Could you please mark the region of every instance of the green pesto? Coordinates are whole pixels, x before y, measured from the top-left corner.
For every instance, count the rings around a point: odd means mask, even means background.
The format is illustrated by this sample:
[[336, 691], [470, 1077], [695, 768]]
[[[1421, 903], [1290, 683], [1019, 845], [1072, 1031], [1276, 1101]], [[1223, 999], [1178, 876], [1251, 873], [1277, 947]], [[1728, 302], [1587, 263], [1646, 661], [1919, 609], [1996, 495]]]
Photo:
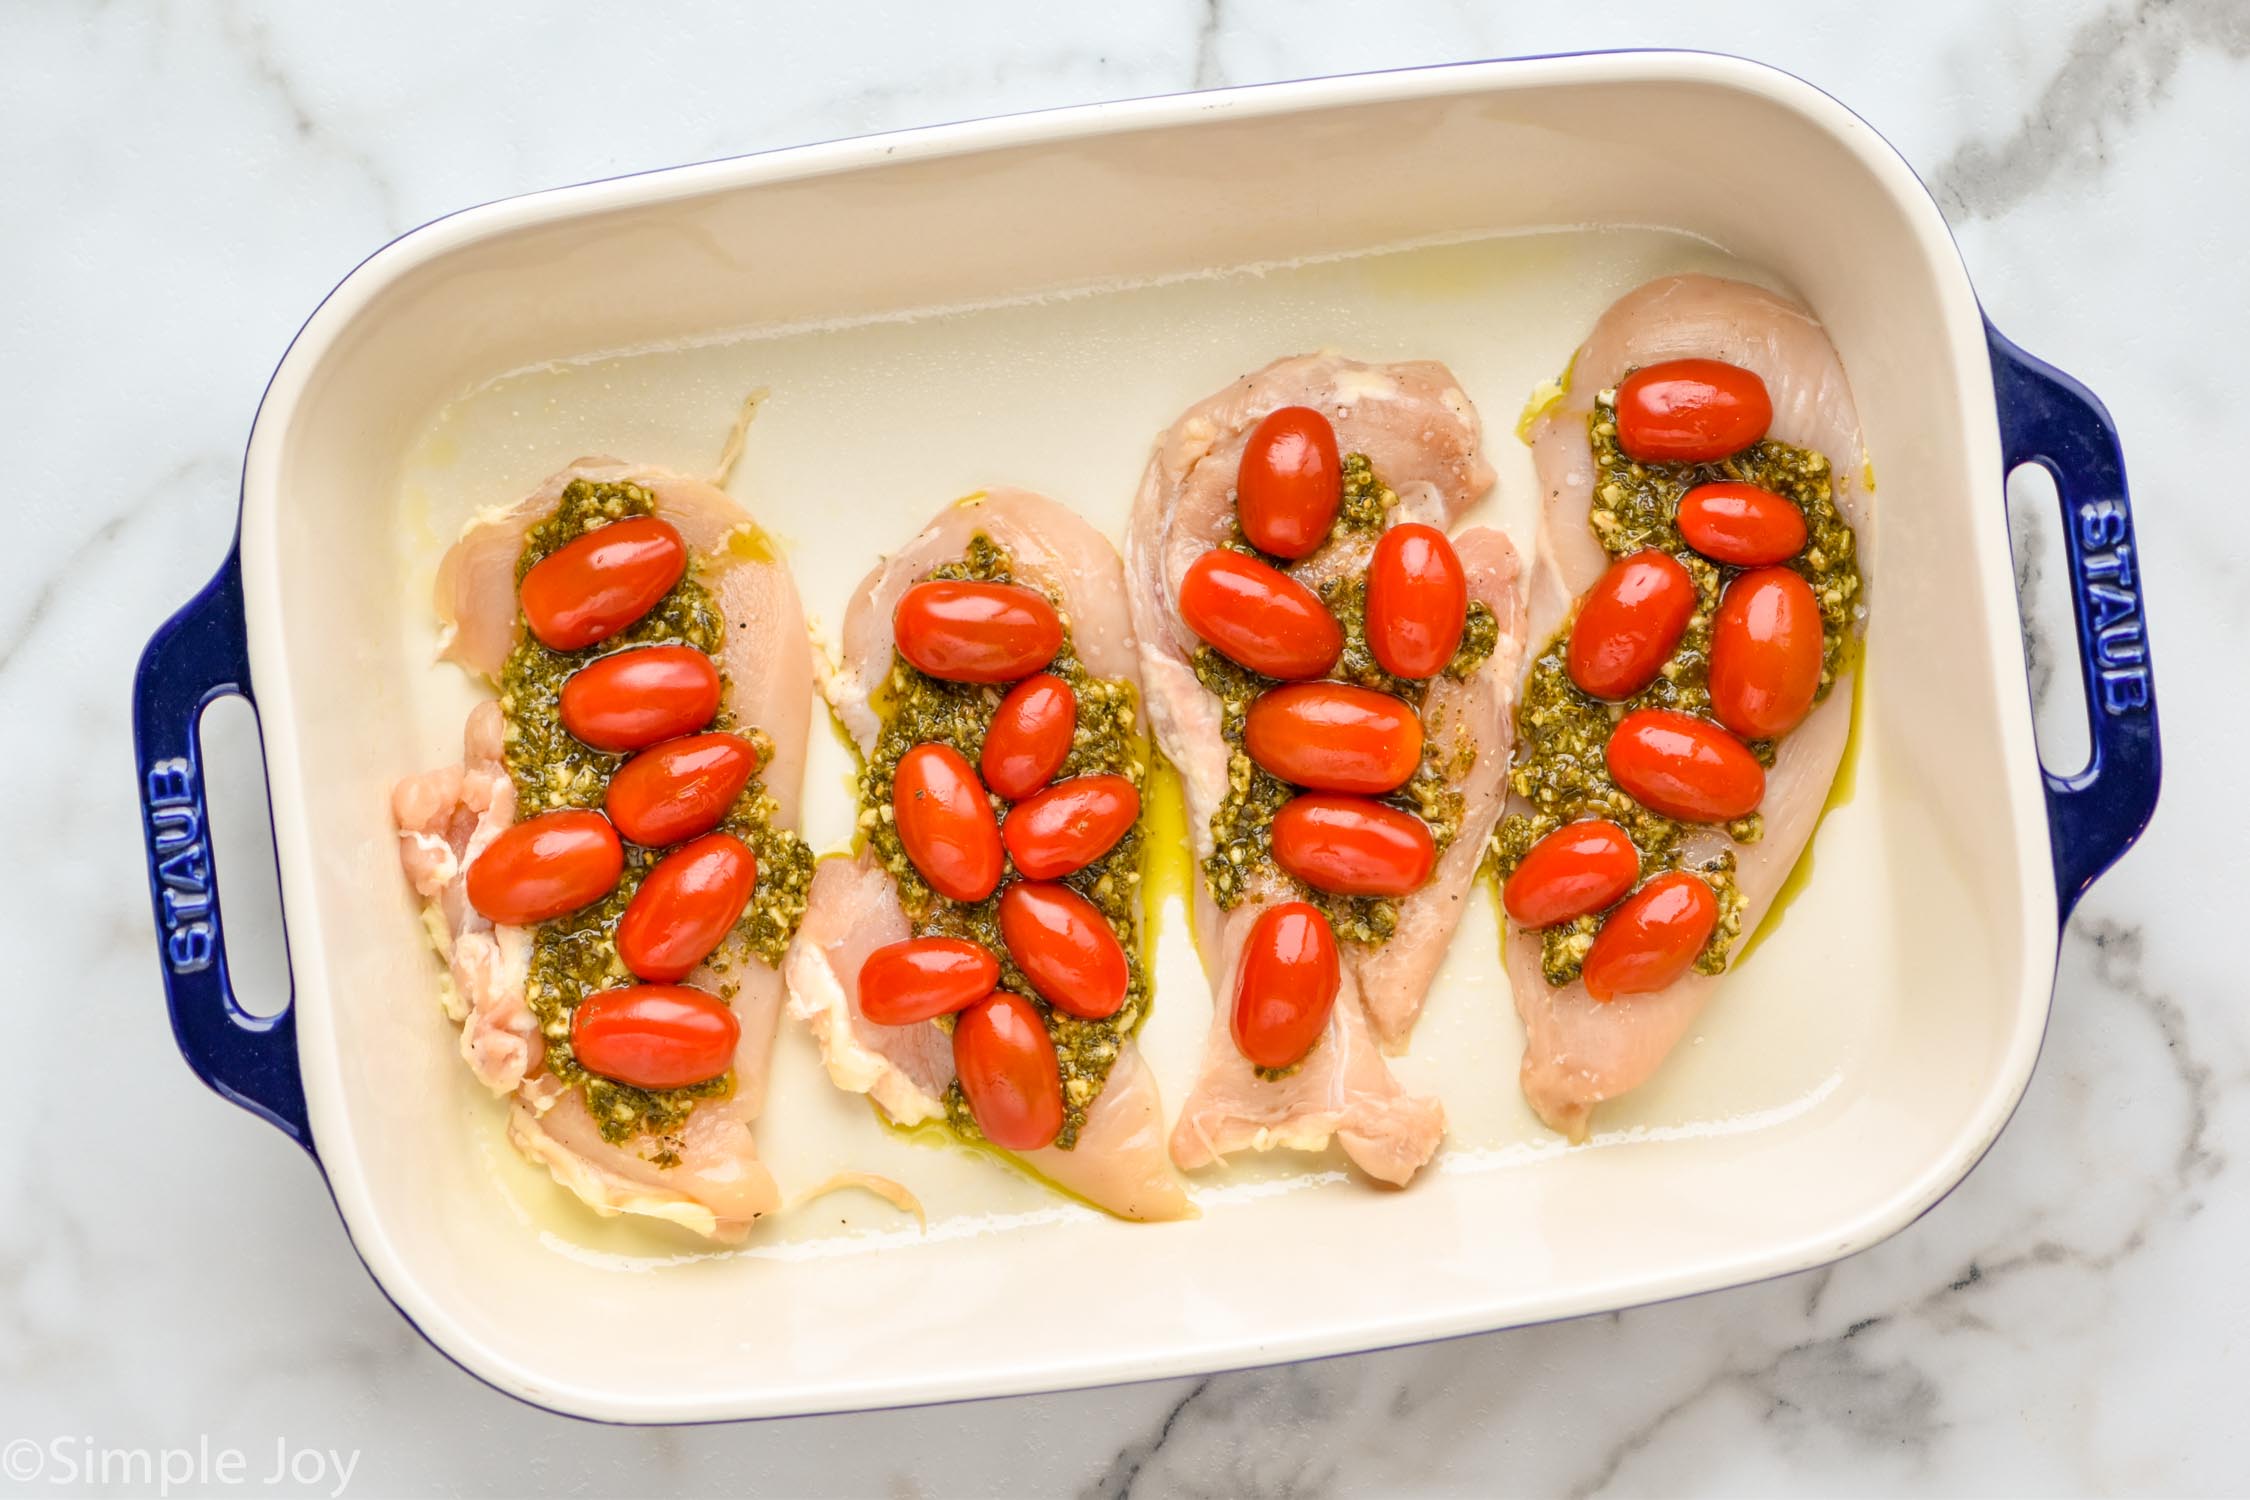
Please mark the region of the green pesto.
[[[1271, 823], [1296, 790], [1255, 763], [1243, 747], [1244, 728], [1251, 704], [1278, 683], [1248, 670], [1206, 646], [1191, 661], [1199, 680], [1222, 704], [1222, 731], [1230, 747], [1228, 793], [1212, 818], [1213, 851], [1204, 861], [1205, 882], [1222, 910], [1236, 906], [1255, 884], [1286, 878], [1271, 861]], [[1428, 695], [1430, 681], [1395, 677], [1376, 663], [1365, 638], [1365, 575], [1353, 572], [1330, 579], [1320, 590], [1323, 601], [1342, 628], [1346, 644], [1331, 677], [1398, 696], [1419, 711]], [[1428, 826], [1441, 853], [1458, 836], [1466, 801], [1456, 789], [1475, 747], [1463, 743], [1450, 755], [1434, 736], [1426, 745], [1423, 761], [1407, 784], [1381, 800], [1418, 815]], [[1388, 939], [1398, 926], [1397, 904], [1385, 898], [1338, 896], [1298, 885], [1300, 897], [1324, 910], [1339, 939], [1376, 944]], [[1450, 679], [1465, 680], [1493, 654], [1498, 642], [1498, 620], [1483, 601], [1471, 601], [1460, 647], [1443, 671]], [[1385, 495], [1360, 454], [1346, 459], [1347, 490], [1356, 471]], [[1375, 512], [1378, 520], [1394, 499]]]
[[[1688, 548], [1675, 524], [1678, 501], [1694, 485], [1725, 480], [1751, 483], [1792, 500], [1807, 518], [1808, 544], [1788, 565], [1805, 577], [1823, 611], [1823, 667], [1816, 698], [1824, 700], [1850, 659], [1861, 586], [1854, 534], [1834, 504], [1829, 460], [1822, 454], [1766, 439], [1723, 462], [1696, 465], [1635, 463], [1618, 448], [1613, 392], [1605, 392], [1588, 419], [1597, 473], [1588, 527], [1613, 558], [1653, 547], [1673, 557], [1688, 571], [1698, 590], [1698, 606], [1656, 681], [1630, 700], [1612, 705], [1584, 694], [1570, 681], [1566, 666], [1569, 620], [1533, 659], [1517, 711], [1517, 742], [1510, 788], [1534, 810], [1506, 817], [1494, 835], [1491, 858], [1503, 879], [1533, 845], [1565, 823], [1599, 815], [1624, 826], [1640, 852], [1643, 879], [1670, 869], [1691, 869], [1709, 881], [1718, 897], [1720, 920], [1695, 966], [1706, 975], [1723, 972], [1742, 925], [1732, 852], [1696, 861], [1682, 847], [1693, 827], [1644, 808], [1609, 779], [1604, 751], [1612, 729], [1630, 710], [1659, 707], [1709, 718], [1708, 658], [1716, 611], [1726, 583], [1740, 570], [1714, 563]], [[1571, 983], [1604, 917], [1595, 915], [1542, 931], [1542, 969], [1551, 985]], [[1754, 812], [1724, 829], [1737, 844], [1753, 843], [1763, 834], [1762, 816]], [[1751, 741], [1751, 753], [1770, 767], [1777, 749], [1771, 741]]]
[[1342, 495], [1335, 525], [1344, 531], [1378, 534], [1387, 526], [1389, 513], [1399, 504], [1397, 496], [1376, 474], [1368, 457], [1361, 453], [1350, 453], [1342, 458]]
[[[859, 776], [859, 826], [889, 874], [917, 935], [948, 935], [974, 941], [994, 954], [1001, 968], [1000, 986], [1029, 1000], [1040, 1012], [1056, 1048], [1063, 1081], [1065, 1121], [1054, 1145], [1071, 1150], [1125, 1040], [1135, 1034], [1149, 1013], [1150, 993], [1137, 938], [1142, 833], [1138, 823], [1104, 856], [1063, 881], [1100, 910], [1125, 949], [1130, 977], [1126, 1000], [1115, 1015], [1098, 1021], [1072, 1017], [1049, 1006], [1013, 963], [999, 932], [996, 895], [976, 903], [955, 902], [934, 892], [915, 869], [896, 833], [891, 797], [897, 763], [916, 744], [947, 743], [975, 765], [1005, 687], [946, 682], [922, 673], [894, 653], [893, 667], [876, 705], [884, 721], [875, 748]], [[1136, 733], [1137, 705], [1129, 683], [1095, 676], [1076, 656], [1067, 622], [1062, 649], [1046, 670], [1070, 684], [1079, 712], [1072, 747], [1058, 778], [1092, 774], [1120, 774], [1144, 790], [1148, 767]], [[1012, 561], [987, 535], [977, 533], [960, 561], [934, 568], [931, 577], [1012, 583]], [[968, 1139], [982, 1137], [956, 1082], [945, 1098], [949, 1124]]]
[[[564, 1085], [579, 1088], [605, 1139], [617, 1144], [645, 1134], [662, 1142], [653, 1160], [667, 1166], [677, 1158], [670, 1142], [698, 1101], [731, 1093], [732, 1073], [684, 1089], [648, 1091], [608, 1079], [579, 1067], [570, 1045], [571, 1014], [588, 994], [637, 982], [616, 954], [614, 924], [663, 852], [629, 845], [620, 886], [603, 901], [535, 928], [527, 975], [527, 1001], [546, 1041], [546, 1066]], [[650, 614], [611, 640], [579, 652], [553, 652], [526, 631], [503, 667], [500, 700], [506, 719], [503, 757], [515, 786], [519, 818], [563, 807], [600, 807], [611, 777], [626, 757], [591, 750], [572, 737], [559, 721], [559, 693], [570, 676], [589, 661], [623, 647], [681, 642], [716, 656], [724, 637], [724, 618], [692, 569]], [[747, 843], [757, 860], [757, 883], [731, 942], [708, 962], [723, 975], [743, 951], [777, 967], [805, 909], [814, 864], [811, 850], [796, 833], [775, 826], [776, 803], [760, 781], [752, 781], [720, 827]], [[654, 510], [654, 496], [639, 485], [572, 481], [553, 515], [530, 530], [515, 576], [589, 529]], [[762, 730], [742, 731], [766, 764], [774, 748]], [[711, 727], [737, 729], [724, 709]], [[724, 980], [718, 993], [730, 1001], [736, 985]]]

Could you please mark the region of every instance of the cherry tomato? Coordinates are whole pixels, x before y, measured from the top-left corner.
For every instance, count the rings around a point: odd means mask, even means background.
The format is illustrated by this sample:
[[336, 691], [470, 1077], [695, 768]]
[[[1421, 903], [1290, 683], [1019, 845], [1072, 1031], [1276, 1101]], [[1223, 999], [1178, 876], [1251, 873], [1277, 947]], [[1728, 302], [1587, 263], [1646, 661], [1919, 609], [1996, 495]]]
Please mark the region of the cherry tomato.
[[893, 620], [897, 647], [910, 663], [930, 676], [950, 681], [993, 684], [1011, 682], [1045, 669], [1061, 646], [1063, 630], [1057, 611], [1044, 595], [1023, 585], [965, 580], [928, 580], [910, 587], [899, 600]]
[[659, 861], [647, 874], [618, 921], [614, 936], [618, 955], [633, 974], [653, 983], [675, 983], [685, 978], [718, 947], [738, 921], [757, 883], [757, 861], [749, 846], [728, 833], [711, 833], [688, 843]]
[[730, 733], [715, 732], [681, 737], [642, 751], [624, 763], [613, 776], [605, 797], [605, 808], [619, 832], [638, 845], [655, 848], [692, 839], [717, 827], [736, 803], [758, 766], [756, 750], [748, 740]]
[[1322, 791], [1380, 794], [1404, 785], [1421, 761], [1424, 736], [1422, 722], [1412, 707], [1390, 694], [1336, 682], [1290, 683], [1265, 692], [1250, 706], [1243, 739], [1250, 758], [1282, 781]]
[[1808, 583], [1798, 573], [1777, 565], [1741, 574], [1728, 585], [1715, 616], [1707, 681], [1714, 715], [1725, 726], [1746, 739], [1773, 739], [1794, 729], [1810, 711], [1820, 680], [1823, 656], [1822, 619], [1817, 601]]
[[1310, 555], [1327, 539], [1342, 500], [1342, 473], [1335, 430], [1326, 416], [1310, 407], [1290, 406], [1270, 412], [1251, 433], [1241, 458], [1237, 481], [1237, 515], [1245, 537], [1263, 552], [1293, 560]]
[[687, 645], [664, 645], [617, 652], [584, 666], [565, 683], [557, 700], [562, 724], [579, 741], [597, 750], [616, 752], [633, 751], [705, 727], [718, 711], [722, 684], [717, 667], [706, 653]]
[[1698, 601], [1697, 589], [1687, 570], [1673, 558], [1657, 550], [1644, 550], [1613, 563], [1586, 595], [1570, 633], [1565, 663], [1572, 681], [1590, 696], [1610, 700], [1625, 699], [1645, 688], [1658, 675], [1694, 614]]
[[905, 940], [876, 949], [864, 962], [858, 980], [860, 1010], [867, 1019], [880, 1025], [905, 1026], [964, 1009], [991, 993], [999, 981], [999, 963], [992, 953], [972, 941], [933, 935]]
[[1752, 567], [1784, 562], [1804, 548], [1808, 533], [1804, 514], [1792, 500], [1748, 483], [1721, 481], [1694, 486], [1683, 496], [1677, 508], [1676, 523], [1685, 541], [1701, 555], [1729, 565]]
[[1233, 1000], [1231, 1031], [1239, 1052], [1255, 1066], [1270, 1069], [1286, 1068], [1301, 1059], [1322, 1035], [1339, 992], [1341, 973], [1337, 945], [1325, 914], [1306, 902], [1288, 902], [1273, 907], [1259, 915], [1245, 944]]
[[1458, 651], [1465, 628], [1468, 597], [1465, 573], [1448, 538], [1436, 528], [1418, 523], [1404, 523], [1385, 530], [1371, 555], [1366, 584], [1366, 638], [1370, 650], [1383, 669], [1401, 678], [1424, 679], [1440, 673]]
[[715, 996], [695, 988], [672, 985], [641, 985], [596, 993], [580, 1003], [572, 1013], [571, 1040], [576, 1060], [589, 1071], [634, 1087], [653, 1090], [674, 1089], [708, 1081], [729, 1071], [739, 1039], [740, 1023], [731, 1009]]
[[622, 873], [623, 851], [616, 831], [600, 813], [575, 809], [547, 812], [507, 828], [469, 865], [465, 892], [472, 907], [499, 926], [528, 926], [581, 909], [613, 892]]
[[1434, 839], [1426, 824], [1412, 814], [1368, 798], [1317, 793], [1295, 797], [1278, 812], [1270, 828], [1274, 861], [1287, 873], [1320, 891], [1356, 896], [1403, 896], [1420, 888], [1430, 877], [1436, 858]]
[[1640, 463], [1700, 463], [1718, 461], [1744, 450], [1765, 436], [1773, 415], [1770, 398], [1763, 380], [1752, 371], [1714, 359], [1689, 358], [1668, 361], [1640, 368], [1624, 380], [1617, 391], [1618, 442], [1627, 456]]
[[1140, 813], [1140, 794], [1128, 777], [1103, 774], [1081, 776], [1058, 782], [1012, 808], [1002, 827], [1003, 841], [1018, 870], [1029, 880], [1051, 880], [1079, 870], [1108, 852], [1133, 825]]
[[997, 821], [986, 792], [965, 758], [949, 746], [933, 742], [915, 746], [900, 757], [894, 778], [892, 805], [897, 833], [911, 862], [936, 893], [955, 901], [976, 902], [990, 896], [1001, 880], [1005, 859]]
[[601, 642], [645, 616], [683, 577], [689, 559], [684, 541], [669, 523], [656, 517], [631, 517], [591, 530], [549, 555], [526, 573], [519, 587], [519, 601], [531, 633], [555, 651], [573, 651]]
[[1066, 681], [1056, 676], [1041, 673], [1018, 684], [1002, 700], [989, 727], [979, 760], [987, 788], [1010, 801], [1021, 801], [1048, 784], [1059, 771], [1071, 752], [1077, 717], [1076, 696]]
[[1718, 919], [1717, 902], [1710, 885], [1692, 873], [1674, 871], [1652, 878], [1605, 919], [1582, 963], [1582, 978], [1592, 999], [1605, 1002], [1618, 995], [1647, 993], [1664, 988], [1684, 974], [1707, 943]]
[[1008, 991], [996, 991], [961, 1013], [952, 1033], [953, 1057], [957, 1075], [973, 1117], [988, 1140], [1008, 1151], [1030, 1151], [1049, 1145], [1059, 1133], [1065, 1118], [1061, 1079], [1055, 1048], [1037, 1008], [1029, 1001]]
[[1254, 673], [1283, 680], [1319, 678], [1335, 664], [1343, 649], [1342, 629], [1315, 593], [1294, 579], [1264, 563], [1225, 549], [1214, 549], [1197, 558], [1184, 575], [1180, 599], [1180, 612], [1191, 630], [1221, 653]]
[[1092, 903], [1061, 883], [1022, 881], [1010, 884], [1002, 893], [998, 905], [999, 927], [1010, 957], [1039, 995], [1064, 1013], [1086, 1019], [1101, 1019], [1117, 1013], [1125, 998], [1131, 980], [1126, 954], [1108, 922]]
[[1639, 853], [1623, 827], [1602, 818], [1569, 823], [1544, 837], [1527, 851], [1502, 887], [1503, 906], [1511, 918], [1526, 927], [1542, 929], [1608, 908], [1628, 892], [1639, 875]]
[[1606, 748], [1606, 768], [1619, 787], [1652, 810], [1682, 821], [1703, 823], [1727, 821], [1745, 816], [1757, 808], [1765, 789], [1765, 770], [1738, 739], [1721, 727], [1703, 719], [1670, 710], [1643, 709], [1629, 714], [1615, 727]]

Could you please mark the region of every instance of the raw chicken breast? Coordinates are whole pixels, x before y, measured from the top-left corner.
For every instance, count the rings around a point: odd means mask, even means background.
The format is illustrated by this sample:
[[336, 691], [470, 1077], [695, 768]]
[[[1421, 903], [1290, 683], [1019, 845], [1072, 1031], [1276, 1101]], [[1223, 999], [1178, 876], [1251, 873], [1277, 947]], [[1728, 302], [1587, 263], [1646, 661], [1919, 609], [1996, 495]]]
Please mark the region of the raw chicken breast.
[[[1402, 1184], [1433, 1154], [1444, 1130], [1440, 1105], [1405, 1093], [1383, 1059], [1376, 1040], [1402, 1045], [1459, 919], [1487, 837], [1499, 816], [1522, 648], [1524, 609], [1516, 547], [1498, 531], [1478, 527], [1455, 539], [1474, 597], [1492, 609], [1500, 629], [1495, 655], [1466, 682], [1438, 679], [1424, 704], [1425, 733], [1438, 746], [1477, 745], [1453, 787], [1466, 799], [1462, 831], [1425, 889], [1399, 902], [1398, 933], [1377, 948], [1346, 944], [1344, 986], [1323, 1039], [1289, 1078], [1261, 1081], [1235, 1048], [1228, 1021], [1240, 949], [1261, 910], [1296, 893], [1278, 874], [1225, 914], [1197, 880], [1196, 932], [1216, 1002], [1201, 1073], [1172, 1136], [1175, 1160], [1192, 1170], [1240, 1149], [1322, 1149], [1333, 1136], [1363, 1171]], [[1211, 820], [1227, 794], [1231, 750], [1222, 733], [1220, 703], [1197, 679], [1191, 662], [1200, 643], [1177, 611], [1179, 588], [1189, 566], [1233, 531], [1235, 477], [1249, 433], [1269, 412], [1287, 405], [1313, 406], [1333, 422], [1342, 454], [1362, 453], [1400, 501], [1390, 520], [1448, 526], [1491, 488], [1477, 415], [1449, 370], [1432, 362], [1370, 365], [1325, 353], [1279, 360], [1191, 408], [1159, 439], [1135, 502], [1128, 540], [1129, 595], [1155, 734], [1182, 779], [1199, 861], [1212, 851]], [[1288, 570], [1308, 587], [1365, 568], [1374, 538], [1340, 530], [1329, 543]]]
[[[1092, 674], [1139, 684], [1138, 664], [1115, 549], [1079, 516], [1044, 496], [1001, 488], [950, 506], [904, 548], [874, 569], [853, 594], [842, 629], [842, 659], [823, 684], [827, 698], [863, 756], [872, 753], [882, 728], [870, 695], [886, 681], [893, 664], [892, 620], [900, 595], [938, 564], [958, 559], [980, 531], [1009, 555], [1015, 575], [1061, 599], [1077, 656]], [[858, 1009], [859, 968], [873, 949], [912, 935], [892, 881], [870, 854], [825, 859], [813, 883], [807, 912], [785, 963], [790, 1014], [810, 1027], [836, 1086], [869, 1095], [891, 1120], [904, 1125], [944, 1117], [943, 1098], [954, 1077], [950, 1039], [931, 1022], [895, 1028], [870, 1021]], [[1071, 1149], [1041, 1148], [1019, 1158], [1053, 1183], [1120, 1217], [1139, 1220], [1179, 1219], [1194, 1212], [1165, 1154], [1162, 1112], [1155, 1081], [1128, 1038]]]
[[403, 867], [423, 901], [426, 930], [448, 968], [444, 1001], [449, 1018], [462, 1025], [460, 1048], [476, 1077], [497, 1093], [512, 1093], [542, 1063], [544, 1046], [536, 1020], [525, 1001], [525, 980], [531, 945], [528, 929], [496, 926], [469, 906], [465, 892], [467, 866], [514, 820], [515, 789], [501, 761], [504, 720], [497, 702], [484, 702], [471, 712], [466, 728], [462, 763], [404, 779], [393, 791], [392, 805]]
[[[425, 922], [449, 967], [449, 1013], [465, 1021], [462, 1047], [478, 1077], [498, 1092], [512, 1092], [509, 1138], [600, 1214], [631, 1213], [666, 1219], [713, 1238], [736, 1241], [779, 1202], [778, 1190], [757, 1155], [751, 1125], [762, 1107], [781, 995], [780, 974], [744, 949], [738, 936], [686, 981], [728, 997], [741, 1024], [732, 1095], [699, 1103], [676, 1138], [610, 1144], [602, 1138], [580, 1095], [541, 1071], [544, 1047], [523, 992], [532, 936], [527, 929], [494, 926], [469, 907], [462, 887], [469, 862], [513, 820], [516, 797], [500, 758], [504, 723], [498, 703], [488, 701], [470, 714], [463, 764], [406, 779], [392, 794], [403, 864], [425, 904]], [[727, 704], [740, 724], [763, 731], [772, 741], [772, 756], [759, 771], [781, 828], [797, 823], [812, 686], [812, 661], [794, 582], [747, 514], [725, 493], [699, 480], [606, 458], [575, 461], [521, 502], [474, 519], [440, 565], [438, 595], [447, 658], [496, 679], [518, 637], [515, 567], [527, 530], [552, 512], [570, 481], [634, 482], [656, 494], [657, 513], [677, 527], [698, 558], [697, 576], [723, 610], [727, 625], [718, 663], [726, 675]], [[677, 1160], [657, 1166], [660, 1151]]]
[[[1819, 452], [1829, 458], [1836, 508], [1860, 535], [1864, 577], [1869, 503], [1860, 430], [1845, 374], [1825, 332], [1805, 308], [1775, 294], [1737, 281], [1692, 274], [1657, 280], [1625, 296], [1606, 311], [1570, 365], [1569, 389], [1532, 427], [1534, 459], [1543, 490], [1541, 543], [1531, 589], [1530, 640], [1546, 642], [1611, 561], [1587, 526], [1595, 468], [1586, 424], [1596, 399], [1636, 367], [1674, 358], [1709, 357], [1745, 367], [1764, 379], [1773, 403], [1772, 439]], [[1520, 1077], [1527, 1101], [1552, 1128], [1583, 1139], [1593, 1107], [1645, 1082], [1690, 1029], [1721, 978], [1691, 973], [1661, 991], [1596, 1003], [1579, 983], [1554, 988], [1542, 977], [1540, 934], [1507, 924], [1507, 965], [1527, 1039]], [[1716, 829], [1701, 830], [1684, 845], [1690, 858], [1732, 847], [1745, 936], [1753, 934], [1819, 821], [1849, 734], [1854, 684], [1846, 671], [1801, 725], [1780, 742], [1762, 806], [1764, 834], [1756, 844], [1735, 845]]]

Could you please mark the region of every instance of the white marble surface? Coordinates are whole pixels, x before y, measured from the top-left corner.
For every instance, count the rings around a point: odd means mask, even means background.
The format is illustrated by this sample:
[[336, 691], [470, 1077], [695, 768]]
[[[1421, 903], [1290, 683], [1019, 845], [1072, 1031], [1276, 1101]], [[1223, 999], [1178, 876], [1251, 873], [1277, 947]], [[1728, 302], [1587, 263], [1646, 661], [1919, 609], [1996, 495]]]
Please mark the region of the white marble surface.
[[[2224, 781], [2250, 728], [2240, 663], [2250, 635], [2241, 485], [2187, 456], [2192, 443], [2250, 437], [2229, 363], [2250, 341], [2239, 253], [2250, 226], [2250, 3], [1963, 0], [1845, 8], [1620, 0], [1597, 8], [1221, 1], [1117, 6], [954, 4], [542, 8], [410, 0], [346, 9], [55, 1], [0, 8], [0, 383], [16, 465], [0, 562], [0, 719], [10, 726], [15, 793], [5, 801], [13, 1121], [0, 1157], [0, 1437], [124, 1449], [241, 1447], [254, 1492], [280, 1445], [357, 1455], [349, 1494], [468, 1493], [1708, 1493], [2243, 1492], [2242, 1395], [2250, 1386], [2250, 1209], [2237, 1163], [2250, 1149], [2250, 1027], [2238, 964], [2248, 828]], [[385, 1303], [352, 1257], [316, 1174], [280, 1136], [206, 1094], [178, 1061], [164, 1023], [139, 868], [125, 685], [147, 631], [209, 573], [231, 522], [240, 445], [266, 376], [306, 311], [367, 250], [444, 210], [533, 188], [766, 146], [1044, 105], [1442, 60], [1637, 43], [1733, 50], [1792, 69], [1837, 94], [1895, 142], [1937, 191], [1997, 323], [2104, 394], [2127, 435], [2170, 755], [2167, 801], [2145, 843], [2095, 891], [2067, 934], [2047, 1055], [2013, 1126], [1965, 1186], [1898, 1238], [1829, 1271], [1627, 1314], [1315, 1365], [1021, 1401], [696, 1430], [614, 1431], [553, 1418], [490, 1392], [435, 1355]], [[24, 1492], [100, 1493], [51, 1470]]]

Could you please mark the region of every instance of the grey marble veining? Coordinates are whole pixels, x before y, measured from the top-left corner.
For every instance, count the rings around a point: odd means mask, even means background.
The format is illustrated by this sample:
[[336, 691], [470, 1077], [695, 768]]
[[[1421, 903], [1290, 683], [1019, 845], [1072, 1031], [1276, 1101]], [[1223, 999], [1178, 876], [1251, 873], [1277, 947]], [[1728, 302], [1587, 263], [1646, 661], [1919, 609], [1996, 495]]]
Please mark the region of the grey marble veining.
[[[362, 1453], [351, 1493], [1320, 1495], [1353, 1493], [1724, 1494], [2244, 1492], [2250, 1477], [2237, 1433], [2250, 1332], [2250, 1205], [2238, 1164], [2250, 1147], [2250, 1021], [2238, 953], [2250, 863], [2235, 779], [2250, 721], [2238, 684], [2250, 635], [2250, 569], [2237, 492], [2194, 448], [2243, 431], [2236, 365], [2250, 332], [2238, 261], [2250, 214], [2250, 0], [1804, 6], [1623, 1], [1600, 8], [1186, 0], [1125, 8], [1000, 4], [654, 8], [153, 6], [58, 0], [0, 9], [1, 378], [17, 460], [0, 563], [0, 693], [19, 789], [0, 812], [18, 969], [10, 1015], [16, 1125], [0, 1158], [0, 1439], [72, 1433], [115, 1444], [235, 1443], [262, 1460], [277, 1439]], [[564, 1422], [492, 1394], [434, 1354], [383, 1301], [349, 1251], [317, 1177], [279, 1137], [205, 1094], [179, 1063], [163, 1023], [140, 880], [124, 685], [148, 629], [209, 573], [230, 527], [241, 442], [267, 372], [308, 308], [383, 239], [465, 203], [640, 167], [1005, 110], [1439, 60], [1632, 44], [1735, 50], [1792, 69], [1865, 114], [1932, 182], [1996, 322], [2103, 393], [2127, 435], [2170, 758], [2166, 803], [2143, 846], [2095, 891], [2063, 942], [2046, 1056], [2015, 1121], [1968, 1182], [1897, 1239], [1830, 1269], [1662, 1307], [1362, 1357], [1052, 1397], [747, 1426], [634, 1432]], [[2068, 671], [2069, 627], [2025, 562], [2034, 682]]]

